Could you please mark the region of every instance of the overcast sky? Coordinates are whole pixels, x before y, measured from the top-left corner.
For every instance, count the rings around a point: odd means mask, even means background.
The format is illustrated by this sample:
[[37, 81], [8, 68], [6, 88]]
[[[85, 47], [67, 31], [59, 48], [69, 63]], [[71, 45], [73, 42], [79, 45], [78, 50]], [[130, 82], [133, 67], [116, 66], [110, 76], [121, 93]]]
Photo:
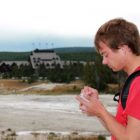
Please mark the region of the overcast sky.
[[113, 18], [120, 17], [124, 18], [135, 23], [140, 30], [140, 7], [137, 0], [76, 0], [0, 0], [0, 51], [11, 50], [15, 51], [30, 50], [40, 46], [40, 48], [51, 47], [79, 46], [93, 46], [93, 38], [98, 28], [105, 22]]

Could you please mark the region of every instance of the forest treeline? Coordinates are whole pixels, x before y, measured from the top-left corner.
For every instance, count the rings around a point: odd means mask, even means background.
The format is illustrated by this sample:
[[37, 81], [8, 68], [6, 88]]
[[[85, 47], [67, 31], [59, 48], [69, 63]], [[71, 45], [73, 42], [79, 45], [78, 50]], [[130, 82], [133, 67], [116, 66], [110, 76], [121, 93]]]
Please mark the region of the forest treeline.
[[16, 65], [18, 64], [14, 63], [10, 66], [3, 63], [4, 64], [0, 65], [0, 72], [1, 78], [6, 79], [8, 78], [24, 79], [29, 83], [36, 82], [34, 81], [41, 80], [46, 80], [51, 82], [64, 83], [69, 83], [77, 79], [82, 81], [87, 85], [99, 89], [97, 90], [102, 90], [106, 89], [106, 88], [109, 83], [113, 83], [118, 84], [119, 79], [118, 78], [117, 74], [112, 72], [109, 68], [101, 64], [101, 59], [97, 54], [94, 64], [87, 61], [87, 62], [85, 65], [79, 62], [75, 63], [71, 63], [68, 65], [64, 65], [63, 68], [62, 68], [57, 65], [52, 69], [46, 69], [45, 65], [43, 64], [39, 65], [37, 69], [33, 69], [31, 65], [22, 65], [18, 66]]
[[[52, 82], [56, 82], [63, 83], [63, 82], [68, 83], [76, 79], [82, 80], [85, 84], [98, 89], [99, 90], [104, 90], [110, 82], [111, 83], [120, 84], [120, 74], [112, 72], [107, 66], [102, 65], [102, 59], [100, 55], [96, 52], [95, 51], [91, 52], [85, 52], [87, 51], [83, 52], [57, 52], [63, 61], [68, 60], [73, 61], [71, 60], [75, 60], [78, 62], [76, 63], [71, 63], [68, 65], [64, 65], [62, 69], [60, 66], [56, 65], [54, 69], [46, 69], [45, 65], [41, 64], [37, 69], [33, 69], [31, 65], [23, 65], [17, 66], [16, 62], [15, 64], [14, 62], [11, 66], [4, 64], [0, 65], [0, 70], [1, 78], [15, 78], [20, 79], [24, 77], [26, 77], [26, 81], [27, 79], [29, 84], [30, 83], [34, 82], [39, 79], [44, 80], [48, 80]], [[25, 52], [19, 53], [10, 52], [5, 54], [1, 52], [0, 55], [0, 60], [14, 60], [12, 61], [19, 60], [28, 60], [29, 58], [29, 52]], [[86, 61], [86, 65], [79, 62], [82, 61]], [[94, 64], [89, 62], [94, 61]]]

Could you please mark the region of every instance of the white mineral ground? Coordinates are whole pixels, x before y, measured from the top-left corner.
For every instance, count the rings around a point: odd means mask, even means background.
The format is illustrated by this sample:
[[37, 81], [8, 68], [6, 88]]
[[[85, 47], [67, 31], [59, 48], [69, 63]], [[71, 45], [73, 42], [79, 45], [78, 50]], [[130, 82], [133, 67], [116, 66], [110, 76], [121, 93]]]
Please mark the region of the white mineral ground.
[[[14, 95], [10, 94], [12, 95], [0, 95], [0, 131], [7, 130], [5, 129], [11, 128], [11, 129], [16, 131], [17, 135], [21, 136], [22, 134], [22, 139], [20, 137], [16, 140], [25, 140], [24, 139], [23, 135], [27, 135], [33, 132], [45, 133], [46, 132], [56, 132], [65, 133], [70, 132], [87, 133], [91, 133], [96, 135], [101, 134], [105, 135], [104, 134], [108, 135], [108, 133], [104, 128], [96, 117], [89, 117], [84, 114], [83, 115], [79, 109], [79, 105], [76, 99], [75, 100], [76, 95], [60, 95], [56, 96], [56, 95], [52, 96], [48, 95], [47, 96], [43, 95]], [[113, 113], [114, 114], [116, 110], [116, 104], [113, 100], [113, 95], [100, 95], [100, 100], [102, 100], [104, 105], [107, 109], [109, 111]]]

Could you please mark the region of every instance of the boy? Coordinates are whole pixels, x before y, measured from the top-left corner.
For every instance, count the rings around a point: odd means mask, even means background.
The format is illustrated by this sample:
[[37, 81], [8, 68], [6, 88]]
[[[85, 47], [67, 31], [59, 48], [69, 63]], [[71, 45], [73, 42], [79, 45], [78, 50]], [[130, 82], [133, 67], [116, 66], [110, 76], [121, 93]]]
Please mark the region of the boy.
[[[140, 70], [140, 39], [139, 32], [135, 24], [132, 23], [120, 18], [116, 18], [109, 21], [102, 25], [98, 30], [95, 37], [95, 45], [98, 51], [102, 56], [103, 58], [102, 63], [106, 65], [114, 71], [120, 71], [122, 70], [127, 73], [128, 77], [133, 73], [136, 71]], [[85, 113], [91, 116], [94, 116], [99, 117], [106, 129], [110, 132], [112, 136], [111, 139], [114, 140], [140, 140], [140, 85], [139, 87], [140, 80], [140, 76], [137, 76], [131, 83], [126, 103], [126, 105], [125, 109], [122, 107], [121, 98], [119, 100], [116, 116], [114, 116], [105, 109], [105, 108], [99, 99], [97, 90], [89, 87], [84, 87], [84, 89], [82, 89], [83, 95], [88, 101], [86, 99], [85, 101], [83, 97], [78, 96], [76, 97], [77, 99], [80, 103], [80, 109]]]

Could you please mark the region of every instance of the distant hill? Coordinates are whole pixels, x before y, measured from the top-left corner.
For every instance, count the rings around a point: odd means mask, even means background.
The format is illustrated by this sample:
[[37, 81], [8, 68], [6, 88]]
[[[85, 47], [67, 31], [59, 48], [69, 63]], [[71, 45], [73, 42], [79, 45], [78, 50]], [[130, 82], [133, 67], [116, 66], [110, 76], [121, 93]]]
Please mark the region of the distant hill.
[[70, 53], [75, 52], [73, 53], [80, 52], [95, 52], [95, 48], [93, 47], [66, 47], [64, 48], [54, 48], [55, 52], [58, 53]]
[[0, 52], [0, 61], [24, 61], [28, 60], [30, 53], [31, 52]]
[[[95, 48], [91, 47], [66, 47], [64, 48], [54, 48], [54, 51], [60, 56], [62, 60], [74, 60], [81, 61], [79, 60], [88, 61], [94, 60], [93, 59], [95, 52]], [[29, 58], [29, 56], [31, 52], [0, 52], [0, 61], [21, 61], [28, 60]]]

